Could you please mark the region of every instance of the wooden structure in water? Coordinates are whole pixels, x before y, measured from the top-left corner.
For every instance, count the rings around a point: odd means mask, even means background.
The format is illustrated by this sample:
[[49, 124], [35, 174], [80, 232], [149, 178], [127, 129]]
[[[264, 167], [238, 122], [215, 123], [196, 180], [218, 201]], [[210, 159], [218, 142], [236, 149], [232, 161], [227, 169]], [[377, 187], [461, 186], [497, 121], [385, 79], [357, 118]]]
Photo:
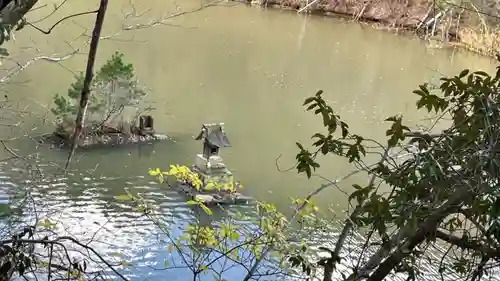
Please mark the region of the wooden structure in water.
[[[247, 203], [253, 199], [238, 192], [241, 188], [240, 184], [234, 180], [232, 173], [226, 167], [219, 153], [221, 148], [230, 147], [231, 145], [223, 128], [223, 123], [217, 124], [203, 124], [199, 134], [195, 139], [203, 142], [203, 150], [201, 154], [197, 154], [194, 165], [192, 165], [192, 170], [199, 175], [202, 182], [201, 188], [197, 189], [191, 185], [179, 182], [181, 189], [190, 197], [204, 202], [208, 205], [219, 204], [238, 204]], [[208, 189], [207, 186], [215, 184], [220, 188], [212, 188]]]
[[153, 120], [152, 116], [149, 115], [139, 116], [139, 134], [145, 136], [150, 135], [154, 135], [155, 131], [154, 130], [153, 124]]

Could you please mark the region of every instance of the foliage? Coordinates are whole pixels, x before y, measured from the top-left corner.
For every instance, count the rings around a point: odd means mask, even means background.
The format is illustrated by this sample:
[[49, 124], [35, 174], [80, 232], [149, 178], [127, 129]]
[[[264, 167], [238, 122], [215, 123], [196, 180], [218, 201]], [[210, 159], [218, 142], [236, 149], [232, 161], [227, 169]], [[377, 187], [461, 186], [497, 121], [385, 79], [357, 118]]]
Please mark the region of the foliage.
[[[27, 279], [35, 274], [39, 274], [47, 271], [47, 275], [55, 279], [75, 280], [79, 281], [90, 280], [102, 275], [103, 271], [95, 270], [96, 263], [110, 264], [98, 254], [88, 245], [80, 242], [73, 237], [65, 236], [58, 236], [54, 232], [58, 227], [57, 223], [45, 219], [40, 221], [34, 226], [27, 226], [16, 232], [9, 238], [0, 240], [0, 277], [3, 280], [12, 280], [18, 276]], [[71, 248], [81, 252], [86, 251], [95, 253], [95, 256], [89, 255], [86, 259], [85, 257], [76, 259], [68, 254]], [[120, 278], [124, 277], [111, 266], [109, 268], [113, 270]], [[74, 246], [81, 249], [76, 249], [70, 246]]]
[[[382, 281], [391, 273], [404, 273], [409, 280], [414, 280], [426, 272], [417, 264], [423, 260], [436, 267], [441, 275], [457, 274], [468, 280], [477, 280], [486, 274], [494, 274], [495, 262], [500, 261], [500, 224], [498, 220], [500, 193], [498, 188], [500, 165], [499, 159], [500, 113], [499, 101], [500, 67], [494, 75], [480, 71], [472, 72], [465, 70], [453, 77], [443, 77], [439, 86], [423, 84], [413, 93], [419, 97], [416, 107], [434, 114], [447, 128], [441, 131], [414, 131], [404, 124], [402, 115], [386, 118], [390, 125], [386, 132], [387, 140], [383, 143], [352, 132], [348, 124], [327, 104], [322, 91], [304, 101], [304, 107], [321, 117], [326, 132], [313, 134], [312, 150], [298, 143], [297, 170], [310, 178], [317, 167], [319, 155], [332, 155], [344, 157], [359, 171], [366, 171], [372, 177], [367, 184], [354, 184], [348, 201], [354, 206], [338, 239], [333, 239], [331, 234], [334, 222], [320, 218], [311, 198], [317, 192], [305, 199], [292, 199], [296, 209], [292, 218], [287, 218], [271, 204], [257, 202], [253, 210], [245, 214], [238, 211], [222, 218], [218, 215], [230, 211], [211, 206], [199, 199], [188, 200], [186, 204], [193, 207], [194, 218], [179, 236], [174, 236], [163, 215], [140, 194], [125, 193], [115, 199], [128, 202], [151, 219], [169, 240], [168, 251], [190, 269], [194, 276], [212, 273], [215, 280], [223, 280], [226, 268], [237, 266], [245, 269], [244, 281], [266, 275], [306, 278], [316, 275], [316, 268], [323, 267], [323, 281], [330, 281], [335, 270], [346, 280]], [[205, 184], [195, 172], [184, 166], [172, 165], [167, 172], [157, 169], [148, 172], [164, 184], [170, 176], [197, 189], [207, 188]], [[346, 253], [346, 236], [355, 232], [364, 233], [363, 249]], [[334, 250], [311, 239], [323, 233], [335, 244]], [[368, 153], [378, 153], [382, 157], [374, 164], [365, 163]], [[349, 265], [351, 271], [344, 271], [347, 254], [358, 259]], [[212, 180], [210, 189], [221, 190], [226, 188], [216, 180]], [[174, 259], [165, 261], [165, 269], [177, 268]], [[328, 257], [319, 257], [320, 251], [329, 253]], [[437, 251], [445, 245], [449, 249]], [[448, 124], [443, 117], [450, 117]]]
[[[212, 176], [206, 177], [203, 181], [198, 174], [190, 170], [189, 167], [176, 165], [170, 165], [170, 170], [166, 172], [161, 172], [159, 168], [148, 171], [149, 175], [154, 176], [162, 183], [165, 181], [165, 176], [174, 176], [177, 180], [189, 185], [193, 186], [196, 190], [213, 191], [211, 190], [220, 191], [225, 191], [230, 193], [234, 193], [236, 191], [236, 187], [232, 176], [226, 177]], [[240, 184], [240, 188], [242, 187]]]
[[[500, 69], [492, 76], [482, 71], [472, 72], [465, 70], [453, 77], [444, 77], [437, 88], [424, 83], [414, 92], [419, 98], [415, 106], [437, 114], [439, 118], [451, 116], [451, 124], [441, 132], [413, 131], [403, 123], [403, 116], [393, 116], [386, 119], [390, 123], [385, 144], [351, 132], [348, 125], [327, 103], [321, 91], [303, 102], [307, 109], [321, 116], [326, 132], [313, 134], [313, 150], [306, 149], [303, 144], [297, 143], [299, 148], [297, 170], [310, 177], [319, 164], [316, 159], [321, 155], [335, 155], [344, 157], [358, 169], [373, 176], [368, 184], [356, 184], [348, 199], [354, 206], [334, 250], [305, 242], [333, 224], [316, 216], [318, 209], [309, 200], [295, 199], [296, 212], [290, 221], [272, 205], [259, 202], [254, 213], [244, 219], [254, 222], [255, 228], [249, 228], [235, 219], [208, 226], [196, 221], [186, 227], [184, 234], [177, 238], [171, 237], [172, 247], [185, 256], [193, 257], [193, 252], [198, 259], [191, 259], [190, 267], [196, 276], [214, 264], [198, 261], [223, 258], [232, 260], [247, 268], [248, 275], [255, 274], [254, 268], [267, 266], [261, 260], [276, 258], [273, 263], [290, 274], [289, 267], [299, 267], [304, 276], [314, 275], [315, 268], [324, 267], [323, 280], [331, 280], [332, 274], [344, 258], [345, 236], [355, 230], [366, 234], [362, 252], [356, 252], [358, 261], [350, 269], [351, 273], [339, 272], [347, 280], [382, 280], [392, 272], [402, 272], [411, 280], [424, 273], [416, 263], [423, 257], [439, 269], [440, 274], [458, 274], [470, 280], [476, 280], [492, 269], [492, 262], [500, 260], [500, 241], [497, 205], [499, 201], [498, 178], [500, 169], [498, 139], [500, 128], [499, 88], [500, 84]], [[197, 174], [183, 166], [172, 166], [167, 173], [158, 169], [148, 172], [163, 182], [169, 175], [199, 188], [203, 185]], [[258, 251], [250, 250], [254, 260], [242, 262], [240, 251], [227, 252], [221, 247], [234, 244], [257, 247]], [[213, 216], [213, 209], [200, 200], [190, 200], [186, 204], [199, 206], [205, 215]], [[375, 152], [383, 156], [376, 164], [364, 163], [365, 155]], [[444, 245], [459, 251], [442, 251], [437, 261], [428, 253]], [[134, 201], [137, 206], [144, 205], [137, 196], [127, 195], [126, 199]], [[169, 236], [168, 229], [158, 218], [154, 218], [160, 228]], [[331, 256], [324, 258], [314, 257], [321, 251], [329, 252]], [[291, 223], [295, 218], [300, 223], [298, 231]], [[140, 208], [153, 218], [149, 207]], [[258, 236], [260, 239], [244, 240], [238, 239]], [[213, 258], [214, 251], [220, 255]], [[374, 152], [373, 143], [378, 147]]]
[[[10, 41], [13, 36], [13, 31], [17, 31], [21, 30], [25, 26], [27, 22], [25, 18], [22, 18], [18, 23], [14, 25], [8, 24], [0, 24], [0, 46], [9, 41]], [[7, 49], [2, 47], [0, 47], [0, 55], [1, 57], [5, 57], [9, 55], [9, 53]]]
[[[358, 231], [368, 231], [366, 245], [376, 242], [380, 245], [365, 257], [361, 254], [360, 261], [347, 280], [382, 280], [391, 272], [404, 272], [412, 279], [422, 273], [415, 262], [433, 246], [442, 243], [462, 251], [442, 251], [441, 257], [436, 263], [441, 274], [455, 272], [471, 280], [477, 280], [491, 269], [491, 263], [500, 261], [500, 223], [498, 219], [500, 196], [498, 185], [500, 173], [499, 149], [500, 115], [500, 66], [494, 75], [481, 71], [471, 72], [467, 69], [455, 76], [442, 78], [439, 87], [434, 88], [427, 84], [420, 85], [414, 92], [419, 98], [417, 107], [437, 114], [439, 119], [450, 116], [451, 124], [440, 132], [413, 132], [404, 124], [400, 115], [385, 119], [392, 124], [385, 134], [389, 137], [386, 145], [350, 132], [348, 125], [327, 105], [320, 90], [316, 95], [305, 100], [304, 106], [321, 116], [328, 132], [314, 134], [313, 152], [298, 144], [300, 151], [297, 156], [299, 173], [304, 172], [310, 178], [313, 170], [320, 166], [315, 159], [321, 154], [342, 156], [377, 179], [368, 184], [354, 185], [354, 190], [348, 198], [357, 205], [345, 226], [347, 230], [355, 226]], [[369, 165], [363, 161], [366, 150], [375, 143], [383, 151], [380, 162]], [[334, 253], [338, 254], [345, 241], [339, 238]], [[325, 267], [325, 276], [329, 276], [336, 266]]]
[[[101, 126], [121, 114], [127, 108], [138, 108], [146, 93], [138, 84], [138, 82], [134, 75], [133, 65], [125, 62], [123, 58], [123, 54], [116, 52], [100, 69], [96, 74], [92, 82], [90, 99], [87, 111], [87, 118], [89, 123], [94, 126]], [[83, 86], [84, 76], [82, 72], [76, 77], [76, 81], [72, 83], [67, 93], [67, 97], [57, 94], [55, 95], [54, 100], [55, 107], [51, 110], [60, 121], [67, 120], [74, 120], [78, 109], [78, 104]]]
[[[187, 225], [181, 235], [177, 237], [173, 236], [162, 214], [156, 212], [155, 206], [147, 203], [141, 194], [133, 194], [128, 191], [124, 194], [114, 198], [118, 200], [131, 202], [137, 210], [148, 216], [168, 238], [171, 244], [167, 246], [169, 254], [181, 256], [171, 261], [166, 260], [165, 265], [166, 269], [186, 266], [192, 271], [194, 280], [198, 275], [210, 273], [217, 280], [223, 280], [227, 270], [236, 266], [242, 268], [246, 273], [242, 280], [270, 276], [279, 277], [292, 276], [299, 280], [308, 277], [291, 269], [291, 265], [302, 261], [306, 262], [311, 256], [305, 242], [301, 238], [307, 235], [297, 235], [297, 229], [290, 231], [291, 222], [272, 204], [257, 202], [251, 210], [243, 213], [238, 210], [227, 216], [219, 216], [227, 211], [216, 207], [211, 207], [201, 200], [188, 200], [186, 204], [194, 207], [194, 221]], [[157, 178], [160, 183], [166, 183], [169, 175], [177, 180], [191, 183], [201, 189], [203, 185], [198, 175], [185, 166], [171, 165], [169, 172], [163, 172], [159, 169], [150, 170], [149, 174]], [[292, 202], [297, 205], [296, 217], [301, 219], [301, 224], [305, 229], [309, 223], [316, 225], [319, 220], [314, 213], [319, 209], [311, 202], [296, 199]], [[225, 189], [218, 182], [212, 181], [215, 190]], [[311, 266], [302, 265], [302, 269], [311, 274]], [[174, 264], [175, 260], [182, 260], [182, 265]], [[206, 226], [207, 217], [211, 222]]]

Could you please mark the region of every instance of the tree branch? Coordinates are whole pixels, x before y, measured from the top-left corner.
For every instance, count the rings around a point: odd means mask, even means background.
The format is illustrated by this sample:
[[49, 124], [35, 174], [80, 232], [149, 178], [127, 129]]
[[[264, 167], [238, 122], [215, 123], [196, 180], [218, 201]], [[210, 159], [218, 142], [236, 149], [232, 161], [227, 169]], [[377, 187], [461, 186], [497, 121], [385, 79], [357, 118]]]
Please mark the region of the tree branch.
[[463, 186], [458, 190], [457, 190], [451, 198], [449, 198], [447, 202], [432, 212], [423, 222], [419, 224], [414, 234], [411, 236], [396, 249], [385, 261], [381, 263], [375, 271], [366, 281], [383, 281], [389, 273], [407, 256], [408, 256], [415, 247], [423, 242], [427, 237], [429, 235], [436, 232], [439, 224], [448, 215], [457, 211], [467, 200], [473, 200], [474, 196], [474, 193], [470, 186]]
[[100, 10], [94, 10], [92, 11], [82, 12], [70, 15], [62, 18], [55, 23], [46, 31], [40, 28], [29, 22], [27, 22], [28, 25], [34, 28], [42, 33], [49, 35], [53, 29], [58, 25], [64, 21], [70, 18], [71, 18], [84, 15], [97, 13]]
[[[69, 236], [62, 236], [53, 240], [43, 239], [13, 239], [1, 240], [0, 245], [10, 244], [15, 242], [19, 243], [40, 244], [45, 244], [58, 245], [64, 247], [61, 241], [67, 240], [91, 252], [96, 255], [98, 259], [102, 262], [108, 267], [118, 276], [125, 281], [128, 281], [128, 279], [116, 270], [112, 264], [111, 264], [99, 254], [96, 250], [91, 247], [80, 242], [74, 238]], [[103, 0], [101, 1], [107, 1]]]
[[[334, 252], [332, 256], [331, 262], [338, 261], [340, 260], [340, 253], [342, 249], [348, 234], [354, 226], [354, 222], [360, 214], [362, 212], [363, 202], [360, 202], [345, 222], [344, 227], [336, 243]], [[330, 264], [327, 266], [325, 266], [325, 271], [323, 281], [330, 281], [332, 275], [335, 268], [335, 264]], [[389, 155], [389, 148], [386, 148], [384, 154], [380, 160], [377, 164], [381, 164], [384, 163]], [[370, 179], [368, 186], [372, 186], [377, 178], [377, 174], [375, 172]]]
[[448, 234], [440, 230], [436, 231], [436, 237], [446, 242], [461, 248], [473, 250], [485, 253], [488, 256], [496, 259], [500, 259], [500, 249], [496, 249], [484, 244], [477, 241], [473, 241], [465, 237], [460, 237], [450, 234]]
[[108, 0], [101, 0], [96, 19], [91, 41], [86, 70], [80, 101], [80, 105], [78, 111], [74, 133], [72, 137], [73, 140], [70, 152], [65, 166], [65, 170], [67, 170], [78, 144], [78, 140], [83, 129], [86, 112], [88, 106], [88, 102], [90, 94], [90, 87], [93, 77], [93, 70], [95, 62], [98, 45], [108, 3]]
[[42, 18], [32, 22], [30, 23], [34, 24], [40, 22], [50, 17], [60, 9], [68, 0], [63, 0], [61, 3], [54, 7], [54, 9], [47, 15]]

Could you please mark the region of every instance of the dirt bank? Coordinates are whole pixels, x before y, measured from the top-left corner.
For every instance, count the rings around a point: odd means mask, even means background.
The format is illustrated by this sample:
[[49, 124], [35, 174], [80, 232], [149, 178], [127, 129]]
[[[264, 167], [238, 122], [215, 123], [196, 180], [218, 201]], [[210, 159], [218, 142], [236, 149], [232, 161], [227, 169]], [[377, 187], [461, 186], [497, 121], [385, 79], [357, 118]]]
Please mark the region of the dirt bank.
[[442, 41], [442, 46], [457, 46], [485, 55], [493, 56], [500, 51], [500, 15], [496, 14], [499, 10], [494, 1], [489, 4], [481, 6], [475, 5], [473, 0], [460, 6], [449, 3], [436, 6], [436, 1], [423, 0], [315, 0], [239, 0], [245, 3], [259, 6], [294, 10], [302, 12], [327, 16], [340, 16], [352, 20], [371, 23], [378, 28], [400, 31], [410, 31], [422, 38]]

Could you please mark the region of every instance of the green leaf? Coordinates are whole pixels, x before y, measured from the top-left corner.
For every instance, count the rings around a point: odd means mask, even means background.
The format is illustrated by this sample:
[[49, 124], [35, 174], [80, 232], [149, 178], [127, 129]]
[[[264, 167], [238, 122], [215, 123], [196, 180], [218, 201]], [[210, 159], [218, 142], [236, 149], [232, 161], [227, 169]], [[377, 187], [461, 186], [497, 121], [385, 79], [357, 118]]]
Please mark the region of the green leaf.
[[321, 148], [321, 152], [325, 155], [329, 152], [329, 147], [327, 142], [325, 142]]
[[234, 231], [231, 233], [231, 239], [236, 241], [237, 240], [241, 237], [240, 236], [238, 232]]
[[304, 106], [312, 102], [317, 98], [315, 97], [310, 97], [306, 98], [303, 104], [303, 106]]
[[353, 201], [351, 200], [356, 199], [359, 204], [362, 200], [363, 196], [363, 190], [356, 190], [356, 191], [350, 194], [348, 198], [349, 201]]
[[5, 48], [1, 48], [0, 46], [0, 56], [5, 56], [3, 57], [9, 56], [9, 53], [7, 49]]
[[212, 211], [206, 206], [204, 204], [200, 204], [200, 207], [204, 210], [206, 214], [211, 215], [212, 215]]
[[490, 75], [483, 71], [476, 71], [475, 74], [479, 76], [488, 77], [490, 77]]
[[307, 166], [305, 169], [305, 171], [307, 178], [311, 178], [312, 174], [312, 172], [310, 166]]
[[308, 111], [313, 109], [319, 105], [317, 104], [312, 104], [308, 106], [306, 110]]
[[149, 169], [148, 174], [152, 176], [156, 176], [160, 174], [161, 174], [161, 172], [159, 168], [158, 168], [154, 170], [150, 170]]
[[413, 93], [418, 95], [422, 97], [426, 96], [426, 93], [424, 91], [420, 90], [414, 90]]
[[419, 100], [418, 100], [416, 104], [417, 108], [418, 109], [422, 108], [425, 104], [426, 103], [424, 98], [423, 98]]
[[39, 222], [38, 221], [38, 226], [42, 228], [50, 229], [54, 229], [55, 228], [57, 224], [53, 222], [52, 222], [48, 219], [44, 219]]
[[204, 186], [204, 190], [208, 191], [215, 190], [216, 188], [220, 190], [220, 186], [219, 188], [217, 184], [213, 182], [210, 182], [208, 183]]
[[425, 105], [429, 113], [432, 109], [433, 104], [432, 103], [428, 103]]
[[296, 144], [300, 150], [304, 150], [304, 147], [298, 142], [296, 142]]
[[397, 116], [391, 116], [387, 118], [386, 117], [385, 121], [392, 122], [396, 122], [398, 120]]
[[396, 138], [394, 134], [388, 141], [388, 146], [391, 147], [395, 147], [398, 143], [398, 141], [397, 136]]
[[356, 184], [351, 185], [357, 190], [359, 190], [363, 189], [360, 185]]
[[355, 145], [351, 145], [348, 150], [346, 154], [346, 158], [347, 156], [349, 160], [349, 162], [353, 162], [355, 160], [359, 161], [360, 159], [359, 151], [357, 146]]
[[461, 71], [458, 77], [461, 78], [465, 77], [469, 72], [469, 69], [463, 69], [465, 70]]
[[341, 128], [342, 134], [342, 138], [346, 138], [347, 137], [349, 133], [348, 129], [349, 127], [346, 123], [341, 121]]
[[428, 84], [426, 83], [422, 85], [419, 85], [420, 90], [422, 90], [425, 94], [429, 94]]

